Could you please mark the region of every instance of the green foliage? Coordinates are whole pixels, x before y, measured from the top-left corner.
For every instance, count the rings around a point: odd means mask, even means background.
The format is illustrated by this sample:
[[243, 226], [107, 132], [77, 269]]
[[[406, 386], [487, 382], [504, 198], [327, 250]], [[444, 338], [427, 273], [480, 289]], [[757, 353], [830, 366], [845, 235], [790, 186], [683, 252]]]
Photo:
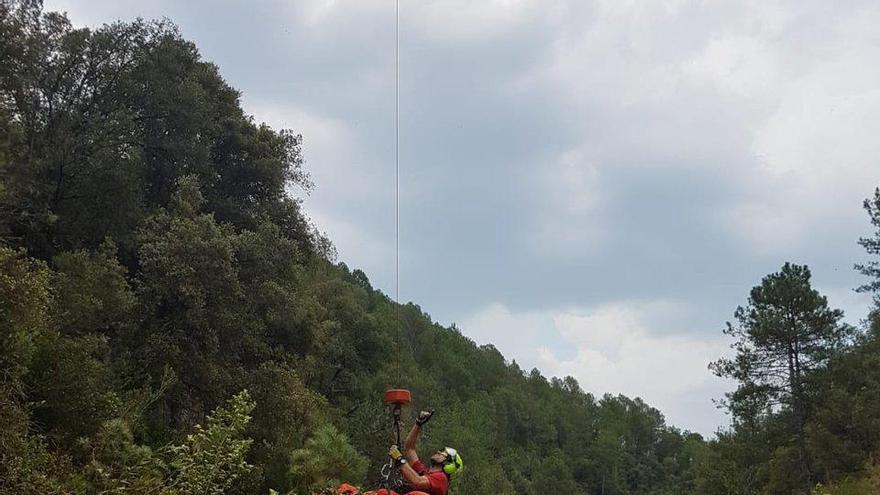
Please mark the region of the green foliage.
[[880, 492], [880, 464], [873, 462], [869, 462], [866, 466], [864, 472], [855, 477], [849, 477], [838, 482], [825, 486], [820, 483], [812, 490], [811, 495], [872, 495]]
[[307, 493], [339, 485], [340, 481], [349, 480], [359, 481], [365, 477], [368, 461], [349, 444], [347, 436], [329, 423], [318, 428], [306, 442], [303, 448], [293, 451], [291, 457], [290, 474], [293, 488], [298, 493]]
[[53, 264], [55, 268], [53, 286], [56, 302], [53, 308], [59, 312], [52, 317], [61, 330], [69, 334], [83, 334], [91, 332], [110, 334], [129, 324], [136, 301], [126, 277], [126, 269], [117, 261], [117, 250], [115, 244], [108, 238], [95, 253], [85, 250], [62, 253], [54, 257]]
[[[877, 493], [878, 487], [869, 485], [877, 466], [870, 460], [880, 449], [880, 322], [876, 308], [869, 316], [867, 330], [850, 341], [851, 329], [830, 323], [838, 318], [827, 307], [824, 300], [808, 288], [808, 272], [790, 266], [786, 277], [783, 272], [769, 276], [757, 294], [764, 306], [750, 305], [750, 311], [738, 310], [741, 328], [737, 360], [714, 363], [716, 371], [740, 379], [740, 387], [729, 399], [728, 404], [736, 417], [732, 430], [710, 443], [698, 460], [696, 486], [701, 493], [805, 493], [804, 472], [808, 469], [814, 493], [829, 494]], [[864, 204], [876, 233], [859, 241], [871, 257], [880, 254], [880, 192], [879, 188]], [[878, 276], [877, 260], [872, 260], [855, 268], [872, 279], [857, 290], [876, 293]], [[796, 366], [800, 351], [806, 351], [806, 361], [799, 372]], [[792, 349], [791, 343], [804, 343], [808, 344]], [[765, 352], [775, 344], [778, 353]], [[785, 324], [785, 317], [799, 324]], [[755, 351], [762, 346], [766, 350], [762, 353]], [[773, 362], [782, 367], [771, 368]]]
[[133, 256], [135, 230], [145, 217], [160, 207], [168, 207], [178, 179], [189, 174], [199, 177], [207, 203], [221, 221], [252, 229], [260, 217], [269, 216], [284, 228], [286, 234], [307, 246], [316, 238], [295, 203], [285, 197], [285, 186], [296, 185], [308, 190], [310, 183], [302, 168], [300, 137], [286, 131], [278, 132], [255, 124], [239, 109], [237, 92], [222, 81], [214, 65], [202, 61], [195, 47], [181, 38], [177, 28], [165, 22], [115, 23], [93, 30], [73, 28], [64, 15], [42, 12], [40, 1], [3, 2], [0, 17], [3, 43], [0, 47], [0, 103], [0, 156], [10, 158], [0, 166], [4, 172], [0, 227], [5, 237], [18, 240], [37, 256], [48, 259], [55, 251], [96, 247], [108, 235], [118, 243], [126, 260]]
[[164, 459], [156, 452], [147, 446], [137, 444], [130, 427], [126, 421], [117, 418], [105, 422], [95, 436], [82, 447], [89, 452], [89, 459], [83, 469], [83, 477], [88, 490], [97, 493], [119, 494], [128, 493], [163, 493], [166, 486], [166, 474], [168, 467]]
[[28, 258], [22, 253], [0, 246], [0, 494], [35, 493], [51, 493], [62, 483], [67, 474], [66, 460], [49, 452], [42, 437], [29, 434], [30, 418], [25, 380], [39, 341], [49, 328], [48, 308], [51, 301], [49, 271], [44, 263]]
[[136, 442], [130, 427], [124, 420], [116, 419], [105, 422], [98, 433], [86, 446], [90, 451], [90, 460], [83, 470], [86, 492], [94, 493], [121, 494], [125, 493], [146, 494], [155, 493], [163, 495], [216, 494], [226, 493], [254, 468], [244, 460], [252, 441], [244, 436], [254, 405], [246, 391], [242, 391], [208, 416], [206, 427], [197, 425], [182, 444], [167, 446], [157, 451]]
[[24, 371], [33, 351], [35, 339], [48, 328], [48, 307], [50, 300], [49, 272], [44, 263], [28, 258], [21, 252], [0, 246], [0, 333], [0, 344], [0, 368], [3, 372], [3, 378], [8, 381], [18, 379]]
[[542, 459], [536, 467], [532, 477], [533, 488], [532, 492], [536, 495], [543, 493], [582, 493], [586, 490], [575, 481], [571, 472], [567, 465], [561, 452], [554, 452], [553, 454]]
[[[860, 238], [858, 242], [866, 251], [871, 256], [875, 258], [880, 257], [880, 188], [875, 188], [873, 198], [865, 199], [863, 205], [869, 216], [872, 226], [876, 229], [872, 236]], [[880, 309], [880, 260], [873, 259], [865, 263], [855, 265], [855, 269], [871, 279], [866, 283], [858, 288], [857, 290], [861, 292], [871, 292], [875, 293], [875, 304]]]
[[829, 309], [826, 298], [810, 287], [810, 272], [807, 267], [786, 263], [780, 271], [764, 278], [761, 285], [752, 288], [747, 308], [740, 307], [735, 311], [736, 326], [729, 323], [724, 333], [737, 339], [731, 347], [737, 352], [734, 359], [722, 359], [711, 365], [716, 374], [736, 379], [741, 387], [729, 397], [729, 406], [736, 417], [742, 420], [750, 420], [772, 406], [783, 405], [801, 411], [806, 407], [806, 380], [809, 373], [825, 365], [831, 357], [845, 345], [852, 330], [839, 322], [843, 316], [843, 311]]
[[119, 399], [112, 387], [112, 374], [109, 364], [109, 349], [105, 338], [95, 335], [76, 337], [66, 337], [53, 333], [42, 338], [34, 357], [27, 380], [30, 391], [30, 399], [35, 402], [31, 412], [33, 420], [40, 426], [39, 430], [51, 440], [68, 448], [73, 448], [79, 438], [93, 435], [104, 421], [111, 419], [118, 413]]
[[809, 382], [814, 373], [826, 366], [830, 359], [845, 347], [854, 330], [840, 322], [844, 312], [828, 308], [826, 298], [810, 287], [810, 272], [807, 267], [786, 263], [779, 272], [767, 276], [751, 291], [748, 306], [736, 308], [735, 317], [738, 325], [728, 324], [725, 333], [737, 339], [731, 347], [737, 352], [734, 359], [723, 358], [710, 366], [718, 376], [735, 378], [739, 383], [737, 390], [727, 396], [727, 405], [736, 420], [753, 427], [763, 416], [778, 413], [775, 418], [787, 419], [790, 441], [783, 441], [772, 454], [768, 462], [768, 489], [776, 493], [793, 493], [810, 484], [815, 478], [807, 449], [807, 427], [813, 408]]
[[251, 378], [253, 397], [257, 405], [254, 412], [249, 434], [255, 441], [251, 458], [261, 470], [266, 485], [283, 488], [288, 488], [289, 457], [291, 452], [302, 445], [308, 434], [326, 422], [326, 399], [306, 387], [296, 371], [286, 366], [268, 363], [255, 370]]
[[206, 427], [196, 426], [194, 433], [188, 435], [185, 444], [172, 449], [175, 458], [170, 463], [177, 472], [166, 494], [221, 494], [226, 492], [238, 478], [247, 473], [253, 467], [245, 461], [246, 454], [253, 440], [243, 437], [255, 405], [245, 390], [233, 397], [226, 407], [220, 408], [208, 417]]

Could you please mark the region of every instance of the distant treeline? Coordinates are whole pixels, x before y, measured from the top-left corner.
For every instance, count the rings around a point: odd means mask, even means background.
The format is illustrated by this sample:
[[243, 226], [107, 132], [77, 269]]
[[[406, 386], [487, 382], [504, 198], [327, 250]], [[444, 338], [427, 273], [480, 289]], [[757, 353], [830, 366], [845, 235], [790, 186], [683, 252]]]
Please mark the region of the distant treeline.
[[[336, 261], [332, 245], [302, 214], [298, 197], [313, 187], [303, 166], [300, 136], [257, 124], [241, 110], [239, 95], [169, 22], [114, 23], [94, 30], [73, 27], [64, 15], [43, 11], [41, 1], [0, 1], [0, 395], [0, 494], [120, 493], [149, 494], [311, 492], [348, 480], [369, 486], [376, 479], [391, 439], [381, 393], [392, 385], [411, 389], [418, 408], [437, 408], [423, 442], [425, 451], [451, 444], [460, 450], [467, 466], [452, 483], [452, 493], [723, 494], [800, 493], [815, 489], [875, 494], [880, 471], [869, 459], [880, 450], [880, 320], [870, 315], [865, 329], [850, 328], [810, 285], [808, 268], [789, 264], [756, 287], [728, 330], [738, 344], [736, 360], [713, 362], [715, 372], [736, 378], [742, 385], [726, 399], [734, 424], [712, 441], [665, 424], [662, 414], [638, 399], [586, 394], [573, 378], [551, 380], [508, 361], [492, 346], [477, 346], [456, 329], [439, 326], [415, 304], [399, 305], [371, 285], [365, 274]], [[880, 266], [873, 262], [859, 268], [870, 278], [864, 290], [880, 289]], [[880, 233], [880, 192], [866, 206]], [[880, 234], [861, 242], [875, 259], [880, 252]]]

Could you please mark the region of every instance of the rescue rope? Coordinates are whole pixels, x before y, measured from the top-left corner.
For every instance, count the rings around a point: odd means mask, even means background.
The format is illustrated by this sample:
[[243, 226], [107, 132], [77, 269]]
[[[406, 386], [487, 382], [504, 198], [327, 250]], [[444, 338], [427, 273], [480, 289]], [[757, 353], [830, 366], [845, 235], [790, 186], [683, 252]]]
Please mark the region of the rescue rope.
[[395, 7], [395, 213], [396, 217], [395, 226], [395, 272], [396, 294], [395, 298], [397, 303], [396, 309], [397, 337], [397, 376], [401, 377], [401, 365], [400, 360], [401, 342], [403, 338], [401, 317], [400, 282], [400, 167], [399, 152], [400, 148], [399, 139], [400, 117], [399, 112], [400, 94], [399, 90], [400, 82], [400, 49], [399, 36], [400, 0], [395, 0]]

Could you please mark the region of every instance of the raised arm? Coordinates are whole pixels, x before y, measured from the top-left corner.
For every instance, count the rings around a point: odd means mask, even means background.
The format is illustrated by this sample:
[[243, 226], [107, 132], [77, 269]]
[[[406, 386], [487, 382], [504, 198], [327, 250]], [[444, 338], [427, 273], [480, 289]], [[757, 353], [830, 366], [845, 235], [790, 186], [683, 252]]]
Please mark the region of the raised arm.
[[434, 413], [432, 409], [431, 411], [421, 411], [417, 419], [415, 424], [410, 431], [406, 438], [404, 446], [404, 455], [408, 463], [415, 462], [418, 458], [416, 447], [422, 426], [430, 420]]
[[416, 450], [417, 441], [421, 431], [421, 427], [418, 423], [413, 425], [413, 426], [406, 438], [404, 446], [404, 455], [408, 463], [414, 462], [419, 459]]

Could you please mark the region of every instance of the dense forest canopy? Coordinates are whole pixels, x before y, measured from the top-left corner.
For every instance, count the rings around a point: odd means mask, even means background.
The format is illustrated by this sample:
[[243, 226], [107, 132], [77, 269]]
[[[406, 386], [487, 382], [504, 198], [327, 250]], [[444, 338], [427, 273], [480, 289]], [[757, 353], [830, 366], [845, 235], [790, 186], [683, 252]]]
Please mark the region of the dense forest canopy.
[[[573, 378], [548, 378], [506, 360], [493, 346], [477, 346], [455, 328], [439, 326], [415, 304], [400, 305], [372, 286], [366, 274], [336, 261], [331, 244], [302, 213], [299, 196], [313, 187], [303, 164], [301, 136], [257, 123], [241, 109], [239, 96], [170, 22], [113, 23], [94, 30], [74, 27], [63, 14], [43, 11], [40, 1], [0, 2], [0, 493], [309, 493], [348, 480], [369, 486], [375, 481], [389, 444], [387, 412], [378, 399], [389, 385], [412, 389], [416, 408], [439, 409], [427, 430], [423, 451], [454, 444], [466, 459], [466, 469], [452, 480], [453, 493], [726, 494], [793, 493], [878, 493], [880, 470], [871, 460], [880, 450], [880, 318], [869, 314], [863, 331], [841, 323], [842, 314], [811, 286], [809, 268], [789, 263], [756, 286], [726, 331], [734, 338], [735, 357], [714, 362], [711, 369], [740, 383], [725, 401], [734, 422], [711, 441], [666, 424], [661, 413], [637, 398], [586, 393]], [[868, 277], [862, 291], [880, 290], [880, 194], [864, 203], [877, 233], [860, 241], [871, 258], [857, 268]]]

